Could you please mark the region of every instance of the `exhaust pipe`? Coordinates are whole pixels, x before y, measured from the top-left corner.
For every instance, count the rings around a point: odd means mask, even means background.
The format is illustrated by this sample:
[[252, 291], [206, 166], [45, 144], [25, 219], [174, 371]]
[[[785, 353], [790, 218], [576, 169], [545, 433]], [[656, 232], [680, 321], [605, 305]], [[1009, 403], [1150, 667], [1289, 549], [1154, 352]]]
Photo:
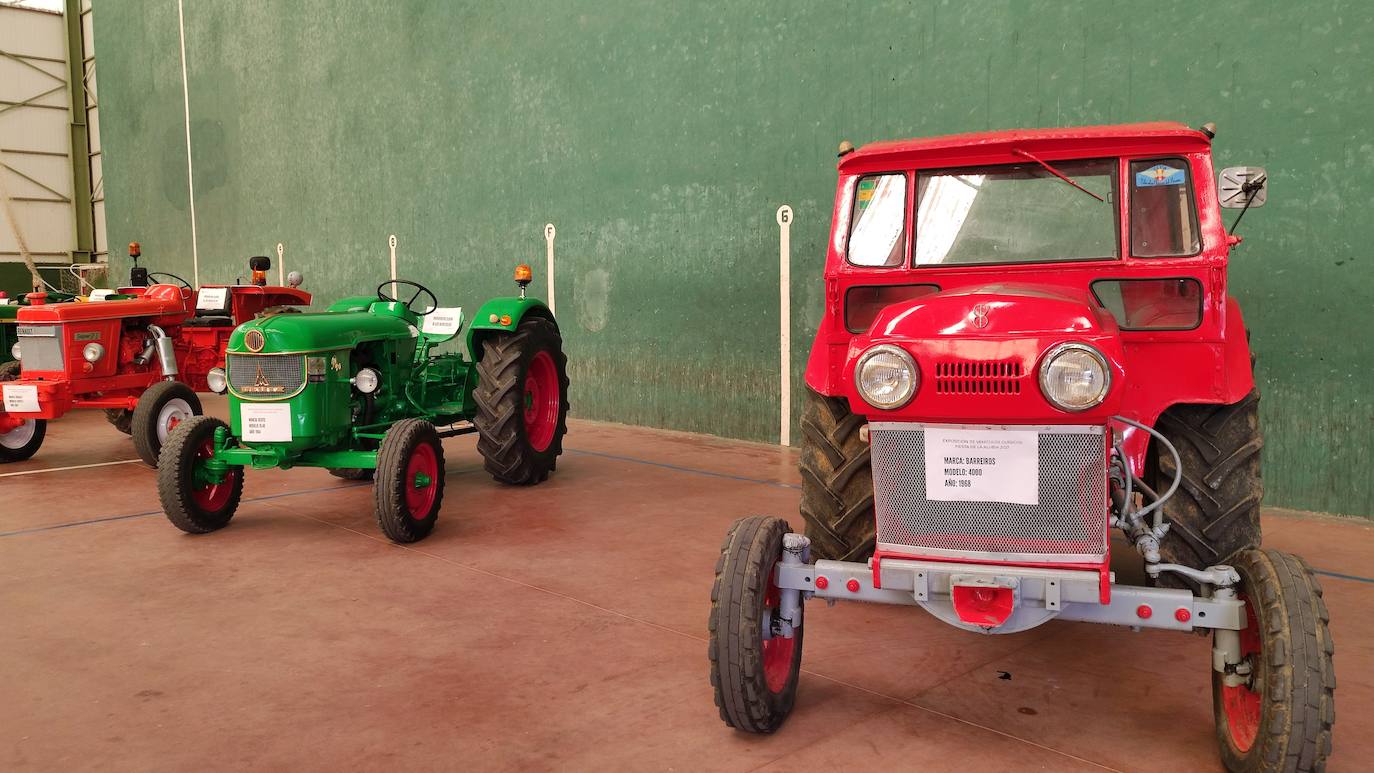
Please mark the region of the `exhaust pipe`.
[[164, 377], [174, 377], [179, 373], [172, 339], [168, 336], [163, 329], [156, 325], [148, 325], [148, 330], [153, 336], [153, 344], [155, 348], [161, 370]]

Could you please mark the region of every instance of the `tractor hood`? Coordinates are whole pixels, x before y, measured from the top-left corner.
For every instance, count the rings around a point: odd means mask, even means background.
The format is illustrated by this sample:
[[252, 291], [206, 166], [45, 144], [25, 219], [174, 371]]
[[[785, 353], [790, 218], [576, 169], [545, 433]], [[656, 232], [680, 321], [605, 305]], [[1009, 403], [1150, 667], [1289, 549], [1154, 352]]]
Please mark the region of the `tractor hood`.
[[1009, 283], [996, 283], [941, 292], [889, 306], [878, 315], [867, 335], [874, 340], [884, 338], [921, 339], [974, 336], [978, 338], [1036, 336], [1051, 334], [1090, 335], [1116, 332], [1115, 320], [1086, 294], [1076, 295], [1060, 289], [1048, 290], [1042, 287]]
[[231, 336], [227, 351], [234, 353], [251, 353], [255, 351], [244, 342], [251, 331], [261, 331], [263, 338], [262, 353], [283, 353], [324, 351], [351, 348], [363, 342], [387, 339], [418, 337], [419, 330], [401, 317], [365, 311], [354, 312], [286, 313], [260, 318], [239, 326]]
[[[950, 421], [968, 423], [1007, 423], [1083, 421], [1105, 420], [1119, 405], [1124, 379], [1122, 346], [1116, 320], [1086, 293], [1011, 283], [999, 283], [954, 289], [893, 304], [881, 310], [868, 332], [851, 339], [844, 359], [842, 381], [854, 412], [896, 421]], [[1046, 354], [1064, 344], [1086, 344], [1102, 354], [1108, 365], [1110, 390], [1103, 402], [1094, 408], [1071, 414], [1051, 405], [1042, 394], [1037, 375]], [[857, 361], [872, 345], [891, 344], [908, 351], [918, 368], [921, 383], [913, 400], [898, 410], [878, 411], [864, 402], [854, 390], [854, 371]]]

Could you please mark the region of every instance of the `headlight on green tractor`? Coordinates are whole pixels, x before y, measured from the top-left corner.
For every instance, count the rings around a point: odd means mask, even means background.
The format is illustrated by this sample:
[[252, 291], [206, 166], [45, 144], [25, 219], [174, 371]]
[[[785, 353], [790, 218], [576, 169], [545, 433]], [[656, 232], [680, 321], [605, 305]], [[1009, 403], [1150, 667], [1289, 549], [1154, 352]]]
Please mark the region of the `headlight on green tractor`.
[[1039, 382], [1043, 394], [1050, 403], [1063, 410], [1071, 412], [1083, 411], [1099, 405], [1106, 398], [1110, 385], [1110, 373], [1105, 357], [1093, 347], [1080, 343], [1066, 343], [1053, 348], [1043, 359], [1039, 374]]
[[857, 390], [864, 400], [875, 407], [886, 410], [892, 410], [900, 408], [910, 401], [919, 387], [920, 373], [914, 360], [908, 352], [898, 346], [885, 344], [871, 347], [860, 358], [855, 368], [855, 379]]

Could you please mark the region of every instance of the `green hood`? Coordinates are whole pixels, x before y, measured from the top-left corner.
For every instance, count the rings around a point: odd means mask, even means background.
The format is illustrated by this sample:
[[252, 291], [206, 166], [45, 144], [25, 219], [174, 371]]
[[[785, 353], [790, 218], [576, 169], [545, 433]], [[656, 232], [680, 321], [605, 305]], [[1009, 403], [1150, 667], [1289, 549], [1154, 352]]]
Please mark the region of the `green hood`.
[[281, 353], [323, 351], [351, 348], [363, 342], [419, 336], [416, 327], [396, 316], [365, 311], [358, 312], [284, 313], [247, 322], [237, 328], [230, 337], [228, 352], [239, 353], [252, 351], [244, 344], [244, 337], [252, 330], [260, 330], [266, 339], [261, 353]]

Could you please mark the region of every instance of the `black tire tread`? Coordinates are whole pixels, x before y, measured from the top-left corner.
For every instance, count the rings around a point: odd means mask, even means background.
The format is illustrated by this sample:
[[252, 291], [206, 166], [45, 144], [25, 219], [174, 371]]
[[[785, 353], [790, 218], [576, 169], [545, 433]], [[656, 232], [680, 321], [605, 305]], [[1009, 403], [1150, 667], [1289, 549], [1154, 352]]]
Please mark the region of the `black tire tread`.
[[851, 412], [844, 398], [821, 395], [807, 387], [800, 424], [803, 436], [800, 469], [802, 481], [801, 515], [805, 521], [805, 534], [811, 541], [812, 558], [865, 562], [874, 552], [876, 527], [869, 445], [860, 439], [859, 429], [867, 423], [864, 417]]
[[1257, 669], [1256, 678], [1263, 680], [1260, 691], [1263, 701], [1259, 736], [1247, 754], [1239, 754], [1230, 744], [1221, 707], [1220, 678], [1214, 679], [1214, 701], [1223, 763], [1232, 771], [1322, 771], [1331, 752], [1336, 681], [1333, 664], [1334, 644], [1329, 631], [1329, 616], [1320, 583], [1304, 560], [1276, 550], [1246, 550], [1235, 555], [1234, 567], [1242, 574], [1244, 592], [1255, 607], [1261, 631], [1263, 664]]
[[[396, 422], [386, 433], [380, 447], [373, 485], [376, 517], [381, 531], [393, 542], [408, 544], [424, 539], [432, 531], [442, 504], [445, 486], [445, 477], [443, 445], [433, 425], [424, 419], [412, 418]], [[405, 503], [405, 470], [413, 448], [420, 443], [430, 443], [435, 447], [438, 475], [436, 479], [437, 491], [431, 514], [423, 520], [412, 519]]]
[[355, 481], [368, 481], [373, 479], [375, 470], [370, 468], [328, 468], [329, 474], [335, 477], [346, 480]]
[[710, 661], [710, 678], [721, 719], [729, 726], [749, 733], [772, 733], [780, 727], [793, 708], [797, 687], [804, 626], [795, 630], [797, 640], [791, 677], [787, 686], [779, 693], [772, 693], [768, 688], [762, 662], [762, 605], [768, 582], [767, 572], [780, 557], [783, 535], [791, 531], [786, 521], [776, 517], [752, 516], [738, 521], [731, 527], [722, 545], [715, 569], [709, 625], [708, 657]]
[[214, 513], [205, 512], [192, 501], [187, 483], [193, 473], [188, 467], [193, 463], [196, 447], [203, 443], [207, 435], [212, 436], [216, 427], [227, 426], [220, 419], [208, 416], [195, 416], [178, 425], [169, 435], [167, 441], [162, 447], [157, 466], [157, 492], [164, 514], [173, 525], [185, 532], [193, 534], [204, 534], [224, 528], [232, 518], [241, 499], [243, 489], [244, 477], [240, 469], [229, 500], [221, 511]]
[[199, 398], [189, 386], [180, 381], [159, 381], [144, 391], [137, 403], [131, 418], [131, 435], [136, 453], [150, 467], [157, 467], [160, 451], [160, 447], [155, 425], [156, 420], [162, 406], [171, 399], [180, 398], [186, 400], [191, 407], [194, 415], [199, 416], [203, 411]]
[[132, 434], [132, 423], [133, 411], [126, 409], [105, 409], [104, 414], [106, 419], [115, 429], [124, 434], [128, 435]]
[[[1160, 546], [1162, 561], [1198, 568], [1224, 563], [1241, 551], [1259, 548], [1261, 541], [1260, 508], [1263, 495], [1261, 460], [1263, 437], [1259, 421], [1259, 394], [1257, 389], [1238, 402], [1227, 405], [1177, 405], [1166, 410], [1157, 423], [1157, 429], [1176, 446], [1184, 471], [1178, 492], [1164, 505], [1164, 516], [1171, 525]], [[1155, 449], [1157, 490], [1162, 491], [1175, 474], [1173, 459], [1164, 448]]]
[[[561, 336], [555, 323], [541, 317], [526, 317], [513, 333], [493, 335], [483, 341], [483, 357], [477, 362], [478, 382], [473, 394], [478, 409], [473, 421], [479, 432], [477, 447], [484, 459], [484, 467], [497, 481], [515, 485], [531, 485], [543, 482], [556, 467], [557, 458], [562, 452], [562, 441], [567, 430], [568, 394], [569, 382]], [[541, 348], [547, 348], [553, 358], [558, 375], [561, 405], [554, 436], [545, 452], [537, 452], [526, 443], [523, 419], [523, 378], [527, 358]]]

